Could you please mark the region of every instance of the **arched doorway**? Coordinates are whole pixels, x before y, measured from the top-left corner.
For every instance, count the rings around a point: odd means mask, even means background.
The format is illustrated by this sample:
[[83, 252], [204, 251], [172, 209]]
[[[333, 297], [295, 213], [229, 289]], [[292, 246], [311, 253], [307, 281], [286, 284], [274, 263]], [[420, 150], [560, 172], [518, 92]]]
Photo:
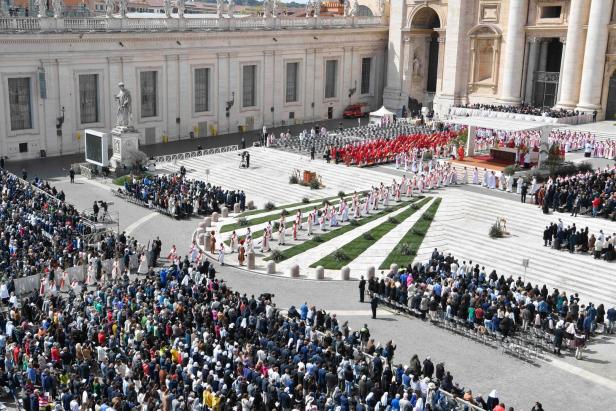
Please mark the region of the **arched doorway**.
[[439, 42], [441, 22], [437, 13], [432, 7], [423, 7], [412, 16], [408, 41], [408, 56], [407, 61], [409, 65], [410, 82], [407, 89], [409, 92], [409, 107], [412, 112], [414, 107], [426, 106], [431, 108], [432, 104], [437, 88], [439, 65]]
[[374, 16], [374, 15], [371, 9], [368, 7], [364, 5], [359, 5], [357, 13], [357, 16], [363, 16], [370, 17]]
[[609, 80], [607, 99], [606, 107], [605, 120], [612, 120], [616, 119], [616, 70], [615, 70]]

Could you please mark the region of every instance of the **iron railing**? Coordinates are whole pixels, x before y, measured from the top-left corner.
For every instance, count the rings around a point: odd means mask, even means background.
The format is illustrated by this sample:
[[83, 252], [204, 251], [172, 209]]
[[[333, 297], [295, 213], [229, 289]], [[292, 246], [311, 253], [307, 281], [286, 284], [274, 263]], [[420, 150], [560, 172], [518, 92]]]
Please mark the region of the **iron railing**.
[[156, 163], [171, 163], [188, 159], [205, 156], [230, 152], [237, 151], [240, 147], [237, 145], [229, 145], [231, 146], [226, 146], [194, 151], [172, 154], [156, 156], [151, 159]]

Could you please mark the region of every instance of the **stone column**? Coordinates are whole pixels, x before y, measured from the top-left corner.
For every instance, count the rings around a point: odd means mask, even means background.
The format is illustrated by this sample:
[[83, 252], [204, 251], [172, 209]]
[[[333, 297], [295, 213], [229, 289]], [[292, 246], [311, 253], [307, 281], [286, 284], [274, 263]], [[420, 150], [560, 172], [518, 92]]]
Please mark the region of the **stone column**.
[[503, 81], [500, 101], [506, 104], [519, 104], [521, 101], [521, 85], [523, 69], [524, 37], [525, 39], [524, 27], [527, 14], [528, 0], [514, 0], [509, 2], [509, 8], [505, 50], [504, 55]]
[[438, 51], [438, 60], [437, 77], [436, 90], [437, 94], [442, 90], [443, 76], [444, 57], [445, 53], [445, 32], [439, 32], [438, 43], [439, 44]]
[[610, 23], [613, 0], [592, 0], [585, 49], [579, 102], [577, 106], [578, 110], [588, 112], [601, 109], [600, 103], [608, 37], [608, 24]]
[[[217, 122], [216, 126], [217, 130], [217, 134], [222, 134], [223, 130], [227, 130], [228, 121], [226, 115], [226, 102], [230, 100], [232, 96], [231, 93], [235, 90], [231, 87], [230, 76], [230, 64], [229, 53], [221, 52], [217, 54], [217, 68], [216, 73], [217, 81], [212, 83], [216, 85], [217, 100], [218, 107], [217, 111]], [[240, 95], [237, 92], [235, 104], [239, 104]]]
[[467, 0], [451, 0], [448, 2], [447, 23], [444, 50], [444, 56], [442, 80], [442, 86], [440, 91], [435, 97], [434, 104], [434, 108], [437, 113], [447, 113], [450, 107], [453, 105], [466, 102], [469, 73], [470, 43], [467, 34], [474, 16], [474, 9], [471, 7], [466, 7]]
[[584, 46], [584, 42], [585, 36], [583, 31], [585, 8], [590, 2], [587, 0], [571, 0], [567, 35], [564, 50], [564, 59], [560, 77], [560, 85], [559, 89], [560, 97], [557, 106], [570, 109], [574, 108], [578, 101], [581, 72], [580, 67], [583, 60]]
[[[276, 68], [274, 63], [275, 55], [274, 56], [275, 51], [271, 50], [263, 50], [263, 68], [260, 77], [263, 81], [263, 87], [257, 87], [257, 92], [262, 96], [261, 101], [263, 121], [263, 125], [267, 125], [268, 128], [273, 127], [274, 121], [273, 117], [274, 113], [271, 112], [271, 107], [275, 107], [274, 100], [274, 96], [273, 92], [275, 87], [275, 83], [274, 81]], [[256, 127], [259, 124], [255, 124]]]
[[555, 106], [559, 100], [560, 101], [562, 89], [563, 82], [563, 78], [562, 76], [564, 64], [566, 49], [566, 38], [561, 36], [560, 41], [562, 44], [561, 60], [561, 64], [559, 70], [559, 82], [557, 91], [557, 95], [555, 101]]
[[543, 72], [546, 70], [547, 62], [548, 43], [546, 39], [541, 39], [540, 42], [539, 64], [538, 70]]
[[471, 157], [475, 155], [475, 148], [476, 126], [469, 125], [468, 129], [466, 147], [466, 156]]
[[306, 51], [303, 71], [301, 72], [303, 79], [303, 90], [302, 90], [304, 98], [304, 114], [303, 121], [314, 121], [315, 113], [314, 103], [315, 99], [314, 93], [315, 91], [315, 84], [314, 77], [316, 74], [316, 49], [308, 48]]
[[526, 82], [525, 89], [524, 100], [526, 104], [531, 104], [533, 99], [533, 90], [536, 68], [537, 70], [537, 59], [539, 50], [538, 49], [539, 41], [535, 38], [531, 38], [529, 41], [529, 56], [528, 60]]
[[[408, 96], [412, 94], [411, 90], [412, 84], [413, 71], [412, 66], [412, 55], [411, 48], [413, 44], [413, 41], [408, 33], [405, 33], [403, 40], [402, 55], [402, 64], [401, 62], [402, 70], [401, 85], [400, 94], [400, 98], [401, 104], [406, 105], [408, 100]], [[400, 105], [397, 109], [402, 107]]]
[[387, 51], [387, 75], [386, 86], [383, 93], [383, 104], [387, 107], [397, 110], [401, 108], [404, 103], [401, 91], [404, 66], [403, 53], [403, 35], [402, 30], [404, 29], [406, 13], [406, 1], [402, 0], [390, 0], [389, 36], [388, 34], [389, 43]]

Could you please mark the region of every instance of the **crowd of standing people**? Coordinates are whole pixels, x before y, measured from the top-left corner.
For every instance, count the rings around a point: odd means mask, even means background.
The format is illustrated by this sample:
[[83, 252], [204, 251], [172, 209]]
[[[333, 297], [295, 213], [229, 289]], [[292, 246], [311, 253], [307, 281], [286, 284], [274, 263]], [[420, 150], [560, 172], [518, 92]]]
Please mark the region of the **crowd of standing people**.
[[494, 392], [484, 399], [459, 386], [442, 363], [434, 364], [428, 356], [422, 363], [415, 354], [407, 365], [394, 361], [395, 343], [376, 345], [366, 326], [355, 332], [331, 314], [304, 303], [297, 309], [292, 306], [286, 315], [275, 306], [269, 293], [256, 296], [232, 291], [216, 274], [208, 260], [193, 265], [186, 256], [158, 273], [151, 270], [146, 275], [135, 278], [126, 270], [116, 278], [102, 278], [89, 287], [84, 285], [67, 295], [46, 293], [29, 297], [21, 303], [11, 303], [6, 317], [0, 317], [0, 380], [9, 393], [21, 399], [25, 411], [45, 409], [72, 411], [81, 410], [247, 410], [383, 410], [390, 409], [420, 411], [458, 409], [461, 398], [491, 411], [502, 405]]
[[85, 224], [83, 218], [75, 207], [64, 201], [64, 193], [37, 178], [31, 183], [16, 176], [5, 170], [0, 170], [0, 189], [2, 193], [2, 203], [0, 209], [0, 281], [33, 274], [58, 267], [66, 267], [73, 263], [83, 248], [81, 236], [91, 232], [92, 227]]
[[590, 233], [588, 227], [582, 229], [578, 229], [575, 223], [565, 226], [561, 218], [557, 223], [553, 223], [545, 227], [543, 234], [544, 246], [549, 246], [559, 250], [567, 250], [571, 253], [579, 252], [591, 254], [596, 259], [603, 259], [606, 261], [614, 261], [616, 258], [616, 253], [615, 249], [616, 243], [616, 233], [605, 235], [602, 229], [598, 234]]
[[567, 296], [566, 292], [555, 289], [550, 292], [546, 286], [533, 285], [519, 278], [507, 277], [493, 270], [488, 273], [485, 267], [471, 261], [460, 261], [457, 257], [435, 250], [426, 262], [408, 266], [396, 271], [391, 271], [379, 279], [371, 279], [368, 283], [368, 290], [379, 298], [397, 303], [419, 313], [422, 318], [434, 321], [458, 319], [480, 334], [491, 332], [505, 340], [516, 333], [527, 334], [532, 332], [546, 333], [552, 337], [554, 353], [560, 355], [563, 345], [574, 348], [576, 359], [582, 359], [583, 349], [592, 335], [598, 332], [613, 333], [616, 319], [616, 306], [606, 310], [603, 304], [596, 306], [591, 302], [583, 304], [576, 293]]
[[178, 173], [169, 175], [148, 175], [141, 177], [134, 176], [126, 180], [120, 192], [121, 195], [125, 195], [137, 200], [143, 206], [157, 210], [176, 218], [188, 218], [197, 214], [210, 214], [214, 212], [220, 213], [221, 207], [225, 206], [232, 210], [235, 204], [239, 204], [242, 211], [246, 208], [246, 197], [243, 190], [226, 190], [219, 186], [214, 186], [203, 181], [188, 179], [186, 175], [186, 170], [182, 167]]

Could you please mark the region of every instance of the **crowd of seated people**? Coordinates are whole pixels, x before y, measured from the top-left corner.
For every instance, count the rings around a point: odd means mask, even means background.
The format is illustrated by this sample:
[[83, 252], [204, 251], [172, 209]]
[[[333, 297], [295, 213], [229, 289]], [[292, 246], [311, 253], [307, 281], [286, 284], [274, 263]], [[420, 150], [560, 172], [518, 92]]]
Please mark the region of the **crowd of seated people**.
[[612, 332], [616, 318], [616, 308], [611, 308], [606, 312], [603, 303], [596, 307], [591, 301], [586, 305], [580, 303], [578, 294], [569, 295], [555, 288], [551, 293], [545, 285], [541, 287], [510, 276], [506, 278], [493, 270], [489, 273], [482, 267], [470, 261], [460, 263], [458, 259], [435, 249], [427, 262], [410, 266], [397, 272], [391, 272], [380, 279], [371, 279], [368, 284], [369, 290], [387, 301], [393, 301], [421, 313], [423, 318], [452, 320], [458, 319], [466, 323], [468, 327], [484, 332], [490, 331], [498, 334], [504, 340], [515, 333], [530, 333], [530, 329], [546, 332], [554, 336], [554, 352], [560, 354], [562, 345], [569, 343], [576, 344], [576, 357], [581, 359], [583, 346], [597, 328], [607, 332]]
[[616, 232], [606, 236], [601, 229], [598, 234], [590, 233], [588, 227], [584, 229], [578, 229], [575, 223], [566, 227], [560, 218], [558, 223], [552, 223], [546, 227], [543, 233], [544, 246], [552, 246], [558, 250], [567, 250], [571, 253], [577, 252], [586, 253], [593, 255], [595, 259], [603, 259], [607, 261], [612, 261], [616, 259], [616, 253], [614, 248], [616, 245]]
[[[0, 173], [0, 190], [2, 194], [2, 202], [0, 206], [0, 272], [0, 280], [7, 279], [39, 273], [51, 267], [70, 265], [82, 249], [81, 236], [91, 232], [91, 227], [85, 224], [77, 209], [64, 201], [64, 193], [37, 179], [31, 184], [2, 169]], [[38, 187], [44, 191], [37, 190], [34, 186]]]
[[[458, 386], [442, 363], [435, 365], [429, 357], [421, 363], [416, 354], [406, 366], [394, 362], [395, 343], [376, 346], [366, 327], [354, 333], [332, 315], [303, 303], [299, 311], [292, 306], [284, 316], [272, 302], [272, 295], [250, 296], [233, 291], [217, 279], [207, 260], [191, 265], [187, 258], [168, 269], [129, 280], [127, 273], [114, 280], [100, 281], [96, 287], [83, 287], [71, 298], [55, 295], [35, 295], [19, 305], [11, 305], [6, 317], [0, 317], [0, 352], [5, 357], [0, 366], [1, 384], [23, 402], [26, 411], [44, 408], [70, 410], [257, 410], [377, 410], [393, 409], [421, 411], [459, 409], [455, 397], [463, 398], [486, 410], [505, 409], [495, 394], [484, 398]], [[364, 346], [372, 355], [362, 352]]]
[[400, 135], [392, 139], [385, 139], [367, 140], [360, 143], [353, 143], [337, 148], [330, 148], [331, 155], [338, 163], [338, 159], [342, 159], [347, 165], [359, 165], [357, 166], [385, 163], [395, 160], [397, 155], [416, 153], [427, 150], [440, 152], [442, 147], [447, 146], [451, 141], [457, 137], [457, 132], [453, 131], [445, 131], [426, 134], [427, 133], [419, 133], [408, 135]]
[[581, 113], [577, 111], [558, 108], [534, 107], [526, 104], [516, 105], [502, 105], [480, 104], [468, 104], [466, 105], [459, 105], [455, 107], [474, 109], [477, 109], [518, 114], [538, 116], [544, 116], [554, 118], [563, 118], [576, 116]]
[[129, 196], [142, 205], [159, 211], [177, 218], [188, 218], [196, 214], [206, 215], [216, 212], [220, 213], [221, 207], [225, 206], [232, 210], [235, 204], [239, 202], [241, 211], [245, 210], [246, 200], [244, 192], [239, 190], [225, 190], [219, 186], [215, 186], [199, 180], [193, 180], [186, 178], [184, 168], [179, 173], [168, 175], [149, 175], [139, 178], [135, 176], [130, 180], [125, 181], [123, 188], [119, 190], [119, 194]]
[[616, 219], [616, 166], [602, 170], [597, 170], [593, 172], [579, 173], [573, 176], [550, 178], [547, 183], [536, 190], [530, 189], [535, 195], [535, 202], [547, 213], [550, 209], [561, 212], [569, 212], [573, 216], [580, 214], [588, 214], [594, 217], [604, 217], [612, 220]]

